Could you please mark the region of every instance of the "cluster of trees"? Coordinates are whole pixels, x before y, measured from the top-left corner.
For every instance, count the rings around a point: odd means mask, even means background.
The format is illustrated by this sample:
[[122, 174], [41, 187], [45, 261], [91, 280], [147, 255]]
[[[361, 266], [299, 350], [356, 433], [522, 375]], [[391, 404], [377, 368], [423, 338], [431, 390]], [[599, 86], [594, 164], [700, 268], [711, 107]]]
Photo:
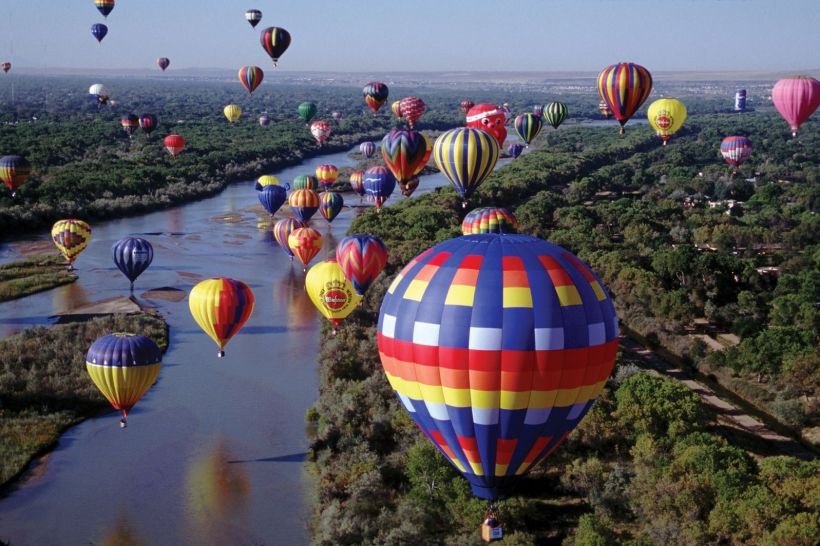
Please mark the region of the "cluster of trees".
[[113, 315], [82, 322], [30, 328], [0, 341], [0, 438], [0, 484], [6, 483], [21, 473], [33, 458], [54, 444], [65, 429], [87, 417], [107, 410], [111, 407], [87, 375], [84, 357], [88, 348], [98, 337], [111, 332], [125, 331], [140, 332], [154, 340], [164, 352], [168, 344], [167, 324], [155, 314]]
[[[469, 206], [504, 206], [515, 212], [523, 232], [545, 237], [579, 254], [600, 274], [615, 298], [622, 323], [645, 336], [669, 345], [704, 370], [728, 370], [738, 380], [765, 381], [767, 396], [779, 389], [778, 405], [799, 415], [801, 424], [815, 424], [818, 378], [817, 258], [818, 160], [814, 153], [820, 132], [809, 123], [795, 142], [778, 117], [767, 115], [693, 117], [665, 149], [648, 129], [630, 126], [624, 139], [615, 137], [614, 128], [567, 127], [542, 133], [540, 146], [488, 177]], [[502, 520], [513, 533], [504, 540], [512, 544], [559, 543], [583, 545], [718, 544], [812, 544], [820, 532], [818, 463], [751, 453], [726, 441], [696, 396], [681, 385], [623, 366], [569, 442], [521, 483], [520, 496], [502, 503]], [[382, 544], [393, 543], [478, 544], [477, 528], [485, 506], [471, 497], [467, 484], [427, 442], [404, 413], [382, 374], [375, 348], [375, 326], [381, 299], [392, 277], [410, 259], [433, 244], [460, 234], [461, 200], [448, 188], [357, 217], [350, 232], [375, 234], [385, 241], [391, 253], [386, 271], [336, 337], [324, 331], [321, 358], [321, 395], [308, 417], [313, 426], [312, 453], [320, 491], [314, 521], [315, 544]], [[684, 335], [699, 316], [741, 337], [737, 348], [712, 352]], [[717, 150], [723, 136], [738, 133], [750, 135], [758, 150], [734, 175]], [[707, 201], [744, 200], [743, 214], [727, 214], [725, 202], [710, 209]], [[779, 276], [757, 272], [761, 267], [777, 267]]]

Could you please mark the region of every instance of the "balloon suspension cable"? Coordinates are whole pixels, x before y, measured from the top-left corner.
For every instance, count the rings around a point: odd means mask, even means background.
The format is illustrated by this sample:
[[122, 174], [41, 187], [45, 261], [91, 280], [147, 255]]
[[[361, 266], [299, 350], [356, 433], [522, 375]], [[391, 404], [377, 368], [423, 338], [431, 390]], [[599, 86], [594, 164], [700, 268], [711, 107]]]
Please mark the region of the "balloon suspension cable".
[[134, 285], [133, 281], [131, 281], [130, 286], [130, 292], [133, 293], [134, 289]]

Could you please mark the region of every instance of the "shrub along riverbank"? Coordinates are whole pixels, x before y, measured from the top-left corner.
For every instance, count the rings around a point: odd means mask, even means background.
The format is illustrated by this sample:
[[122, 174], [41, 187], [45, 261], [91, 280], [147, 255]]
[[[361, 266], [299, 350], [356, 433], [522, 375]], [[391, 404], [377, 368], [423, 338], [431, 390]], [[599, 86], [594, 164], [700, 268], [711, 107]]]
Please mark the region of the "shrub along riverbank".
[[155, 314], [144, 313], [133, 315], [113, 315], [76, 323], [30, 328], [0, 341], [0, 452], [0, 489], [23, 473], [31, 460], [53, 448], [63, 431], [86, 418], [101, 414], [112, 408], [95, 386], [86, 372], [85, 355], [92, 342], [102, 335], [113, 332], [134, 332], [151, 338], [165, 351], [168, 345], [168, 329], [164, 321]]
[[[810, 288], [818, 270], [818, 156], [807, 152], [818, 143], [818, 129], [807, 128], [797, 143], [779, 134], [773, 117], [692, 116], [683, 131], [664, 149], [649, 131], [630, 130], [620, 139], [609, 129], [580, 128], [546, 132], [537, 148], [496, 172], [481, 187], [469, 205], [510, 207], [521, 223], [521, 231], [547, 238], [580, 255], [598, 271], [614, 296], [621, 320], [645, 335], [684, 337], [694, 318], [705, 316], [714, 326], [740, 332], [740, 349], [762, 336], [768, 340], [767, 385], [788, 383], [818, 358], [818, 314], [804, 302], [818, 301]], [[501, 519], [509, 531], [505, 544], [629, 545], [698, 544], [811, 545], [820, 532], [820, 463], [775, 456], [758, 442], [746, 442], [758, 452], [729, 445], [696, 395], [674, 381], [659, 378], [622, 362], [601, 398], [568, 441], [520, 483], [519, 496], [501, 503]], [[435, 243], [460, 234], [461, 202], [450, 188], [359, 216], [350, 233], [371, 233], [383, 238], [390, 251], [388, 267], [335, 337], [324, 329], [320, 359], [320, 398], [307, 416], [314, 426], [311, 454], [319, 488], [313, 524], [315, 544], [476, 544], [484, 504], [471, 497], [466, 481], [434, 450], [401, 409], [382, 372], [376, 348], [375, 327], [382, 295], [401, 266]], [[733, 177], [716, 152], [721, 137], [741, 130], [761, 145], [755, 156]], [[811, 394], [781, 392], [797, 403], [804, 424], [816, 421], [814, 398], [820, 383], [815, 376], [803, 385]], [[793, 301], [807, 327], [792, 336], [790, 324], [780, 322], [778, 296]], [[734, 353], [707, 353], [690, 340], [685, 353], [696, 366], [708, 359], [717, 366]], [[729, 198], [745, 201], [747, 214], [725, 214]], [[754, 371], [738, 359], [731, 369], [737, 378], [751, 378]], [[778, 267], [781, 279], [761, 276], [756, 267]], [[752, 316], [758, 327], [748, 328]]]
[[0, 265], [0, 302], [20, 298], [38, 292], [48, 290], [57, 286], [73, 282], [78, 278], [76, 274], [66, 268], [64, 257], [57, 255], [41, 255]]

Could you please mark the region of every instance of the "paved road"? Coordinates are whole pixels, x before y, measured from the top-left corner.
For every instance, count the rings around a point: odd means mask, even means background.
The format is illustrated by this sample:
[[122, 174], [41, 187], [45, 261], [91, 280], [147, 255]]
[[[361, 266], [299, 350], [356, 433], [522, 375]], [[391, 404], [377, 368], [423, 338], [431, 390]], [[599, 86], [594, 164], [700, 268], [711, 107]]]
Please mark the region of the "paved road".
[[718, 415], [720, 420], [727, 422], [732, 426], [742, 430], [767, 442], [780, 453], [807, 460], [816, 458], [816, 455], [799, 442], [772, 430], [758, 419], [746, 413], [731, 403], [721, 398], [711, 389], [707, 386], [694, 380], [688, 373], [632, 339], [621, 335], [620, 346], [623, 353], [634, 357], [638, 362], [667, 376], [677, 379], [700, 397], [704, 403], [712, 407]]

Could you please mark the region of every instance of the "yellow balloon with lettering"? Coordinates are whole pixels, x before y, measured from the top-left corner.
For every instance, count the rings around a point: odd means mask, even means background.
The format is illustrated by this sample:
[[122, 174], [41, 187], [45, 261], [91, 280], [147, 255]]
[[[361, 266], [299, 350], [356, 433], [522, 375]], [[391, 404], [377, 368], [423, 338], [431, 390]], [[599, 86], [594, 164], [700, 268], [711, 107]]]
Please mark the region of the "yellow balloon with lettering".
[[672, 135], [680, 129], [684, 122], [687, 116], [687, 110], [684, 104], [679, 100], [672, 98], [663, 98], [655, 101], [650, 105], [647, 111], [647, 116], [650, 124], [654, 129], [665, 145]]
[[352, 312], [362, 299], [355, 291], [351, 283], [346, 278], [343, 271], [335, 259], [328, 259], [313, 266], [306, 275], [305, 286], [310, 299], [322, 315], [334, 325], [334, 333], [341, 322]]

